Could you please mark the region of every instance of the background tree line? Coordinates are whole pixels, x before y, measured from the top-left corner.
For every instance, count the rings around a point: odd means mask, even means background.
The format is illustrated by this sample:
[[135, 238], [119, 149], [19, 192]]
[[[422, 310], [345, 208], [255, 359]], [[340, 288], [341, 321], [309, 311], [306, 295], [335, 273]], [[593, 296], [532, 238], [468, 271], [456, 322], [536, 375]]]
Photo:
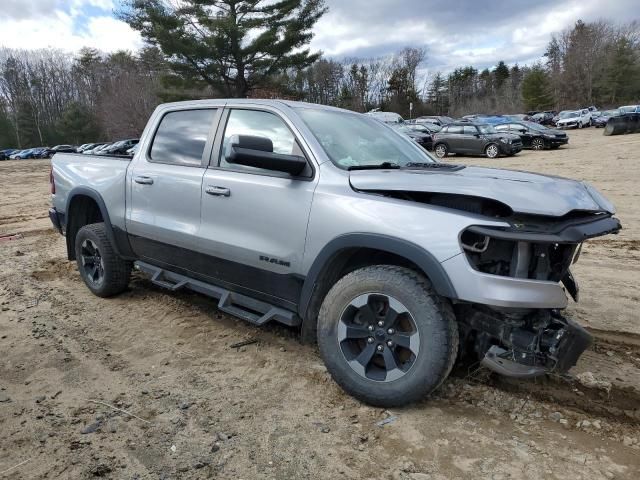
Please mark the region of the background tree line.
[[623, 25], [602, 21], [587, 23], [581, 21], [551, 37], [543, 61], [530, 66], [508, 65], [501, 60], [492, 68], [459, 67], [449, 73], [428, 72], [427, 50], [409, 46], [390, 56], [367, 59], [358, 58], [332, 59], [306, 49], [313, 25], [326, 10], [321, 0], [284, 0], [276, 3], [257, 0], [184, 0], [177, 6], [158, 0], [127, 1], [119, 15], [142, 33], [149, 46], [135, 53], [119, 52], [108, 54], [87, 48], [74, 55], [56, 50], [27, 51], [0, 49], [0, 147], [23, 147], [107, 140], [140, 135], [153, 108], [163, 101], [218, 97], [284, 98], [338, 106], [361, 112], [379, 108], [409, 116], [409, 103], [413, 103], [413, 115], [430, 114], [457, 116], [472, 113], [518, 113], [530, 110], [575, 108], [594, 104], [602, 108], [640, 102], [640, 24], [636, 21]]

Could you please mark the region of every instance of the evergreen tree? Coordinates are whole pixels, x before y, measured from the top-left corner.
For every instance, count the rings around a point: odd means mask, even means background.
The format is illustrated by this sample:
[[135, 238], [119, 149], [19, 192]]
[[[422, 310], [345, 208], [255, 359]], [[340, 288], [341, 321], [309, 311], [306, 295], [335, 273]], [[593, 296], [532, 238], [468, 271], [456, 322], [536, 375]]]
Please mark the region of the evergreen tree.
[[549, 82], [546, 72], [541, 65], [534, 65], [531, 69], [525, 76], [522, 82], [522, 96], [526, 110], [543, 110], [549, 108], [554, 101], [550, 93]]
[[498, 90], [502, 86], [504, 82], [508, 79], [510, 74], [508, 66], [503, 61], [499, 61], [499, 62], [494, 71], [494, 75], [496, 87]]
[[78, 145], [85, 142], [94, 141], [99, 135], [99, 129], [95, 117], [83, 105], [76, 103], [71, 103], [65, 110], [62, 115], [57, 124], [58, 136], [63, 142]]
[[610, 63], [603, 80], [601, 88], [605, 93], [606, 97], [608, 103], [615, 104], [634, 101], [640, 96], [640, 64], [637, 53], [629, 39], [622, 37], [615, 42], [610, 60]]
[[304, 68], [314, 63], [320, 57], [320, 52], [312, 53], [306, 46], [313, 36], [312, 29], [316, 22], [326, 11], [323, 0], [280, 0], [275, 2], [262, 0], [186, 0], [173, 4], [159, 0], [126, 0], [124, 9], [119, 13], [120, 17], [141, 33], [148, 42], [159, 47], [169, 59], [169, 64], [178, 75], [190, 82], [201, 82], [229, 96], [245, 97], [251, 89], [266, 83], [271, 76], [292, 68]]

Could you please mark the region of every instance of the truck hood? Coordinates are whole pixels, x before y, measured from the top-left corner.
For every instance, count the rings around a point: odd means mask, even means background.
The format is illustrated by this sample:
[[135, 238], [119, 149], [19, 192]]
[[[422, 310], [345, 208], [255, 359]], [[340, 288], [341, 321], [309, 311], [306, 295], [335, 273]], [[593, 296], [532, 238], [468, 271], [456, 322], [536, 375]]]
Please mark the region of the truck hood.
[[606, 212], [611, 214], [615, 213], [615, 207], [593, 187], [587, 183], [558, 177], [519, 171], [470, 166], [454, 170], [432, 170], [428, 168], [375, 170], [354, 170], [350, 172], [350, 183], [355, 190], [368, 192], [403, 191], [411, 192], [444, 193], [492, 199], [508, 206], [515, 212], [520, 213], [560, 217], [572, 211]]

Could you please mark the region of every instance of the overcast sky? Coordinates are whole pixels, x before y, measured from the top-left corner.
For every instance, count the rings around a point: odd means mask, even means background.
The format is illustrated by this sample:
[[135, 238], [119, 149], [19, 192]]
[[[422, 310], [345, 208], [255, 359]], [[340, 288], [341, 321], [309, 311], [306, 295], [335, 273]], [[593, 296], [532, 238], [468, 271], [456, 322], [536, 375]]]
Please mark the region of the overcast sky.
[[[424, 46], [429, 50], [425, 69], [448, 71], [458, 66], [471, 65], [480, 68], [494, 66], [500, 59], [508, 63], [530, 63], [540, 58], [552, 33], [571, 25], [578, 19], [593, 20], [603, 18], [624, 22], [640, 18], [640, 0], [325, 0], [330, 10], [316, 26], [312, 47], [323, 50], [326, 56], [337, 58], [350, 57], [374, 57], [392, 53], [405, 46]], [[30, 49], [54, 47], [75, 52], [83, 46], [95, 47], [105, 51], [124, 49], [134, 50], [143, 45], [139, 35], [113, 16], [114, 0], [0, 0], [1, 46]]]

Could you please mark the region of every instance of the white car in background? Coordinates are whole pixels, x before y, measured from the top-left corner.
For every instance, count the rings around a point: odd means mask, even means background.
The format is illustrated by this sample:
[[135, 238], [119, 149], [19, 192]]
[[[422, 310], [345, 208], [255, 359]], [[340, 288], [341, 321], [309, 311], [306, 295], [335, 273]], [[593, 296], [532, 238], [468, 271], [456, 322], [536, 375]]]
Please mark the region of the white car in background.
[[381, 122], [391, 124], [395, 124], [404, 123], [404, 120], [402, 116], [394, 112], [386, 112], [380, 111], [376, 109], [366, 113], [366, 115], [370, 116], [376, 119]]
[[640, 113], [640, 105], [628, 105], [626, 106], [622, 106], [618, 108], [621, 114], [634, 113]]
[[588, 108], [581, 109], [564, 111], [560, 113], [559, 118], [556, 124], [557, 128], [577, 128], [590, 127], [592, 124], [592, 118], [593, 112]]

